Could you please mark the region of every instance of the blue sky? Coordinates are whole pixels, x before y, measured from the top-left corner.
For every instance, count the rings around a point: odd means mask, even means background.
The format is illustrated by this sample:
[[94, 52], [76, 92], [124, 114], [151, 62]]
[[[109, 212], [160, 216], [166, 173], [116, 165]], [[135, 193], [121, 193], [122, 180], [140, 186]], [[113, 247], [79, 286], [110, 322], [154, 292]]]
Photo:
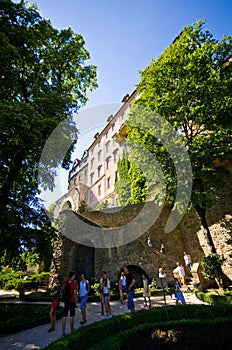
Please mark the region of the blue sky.
[[87, 107], [105, 103], [120, 102], [124, 95], [133, 91], [140, 78], [138, 71], [143, 69], [154, 59], [165, 50], [186, 25], [191, 24], [199, 19], [207, 19], [206, 26], [216, 39], [222, 39], [224, 34], [232, 35], [232, 0], [168, 0], [164, 1], [152, 0], [119, 0], [115, 1], [107, 0], [65, 0], [37, 0], [36, 2], [43, 17], [50, 19], [53, 26], [58, 29], [71, 27], [75, 33], [80, 33], [84, 38], [86, 42], [85, 46], [91, 56], [91, 63], [97, 65], [99, 88], [94, 92], [90, 93]]

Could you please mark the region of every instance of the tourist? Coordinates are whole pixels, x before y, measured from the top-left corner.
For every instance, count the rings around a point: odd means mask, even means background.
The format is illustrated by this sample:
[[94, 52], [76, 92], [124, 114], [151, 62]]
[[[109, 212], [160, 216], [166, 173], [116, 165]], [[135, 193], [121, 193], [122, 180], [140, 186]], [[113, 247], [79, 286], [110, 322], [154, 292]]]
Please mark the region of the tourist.
[[126, 295], [126, 278], [124, 272], [122, 271], [120, 276], [118, 284], [118, 288], [120, 293], [120, 303], [123, 304], [124, 302], [124, 298]]
[[55, 280], [55, 285], [52, 291], [52, 299], [51, 308], [49, 314], [51, 325], [48, 331], [49, 332], [51, 332], [55, 330], [56, 324], [56, 310], [58, 307], [60, 303], [60, 292], [61, 290], [60, 279], [58, 276]]
[[172, 298], [172, 294], [169, 289], [168, 287], [167, 276], [166, 272], [164, 272], [163, 268], [159, 268], [159, 271], [158, 276], [160, 280], [161, 286], [164, 292], [166, 291], [166, 293], [170, 295], [171, 299]]
[[190, 255], [186, 252], [184, 252], [184, 257], [185, 265], [189, 270], [191, 273], [192, 265], [192, 260]]
[[127, 297], [127, 301], [128, 309], [132, 312], [136, 311], [135, 310], [134, 301], [134, 296], [135, 280], [134, 278], [129, 271], [127, 267], [124, 267], [124, 272], [126, 277], [126, 281]]
[[64, 311], [62, 321], [62, 336], [65, 336], [65, 330], [68, 313], [70, 313], [70, 331], [71, 333], [74, 329], [74, 322], [75, 312], [77, 301], [77, 296], [78, 288], [77, 284], [75, 280], [76, 276], [76, 272], [70, 272], [69, 274], [69, 278], [64, 285], [62, 290], [64, 291], [69, 289], [69, 294], [70, 292], [69, 298], [64, 303]]
[[101, 310], [101, 316], [104, 316], [104, 307], [103, 298], [103, 294], [102, 279], [103, 275], [104, 275], [102, 271], [99, 284], [99, 294], [100, 298]]
[[176, 263], [177, 267], [173, 270], [174, 278], [178, 279], [179, 281], [180, 286], [184, 286], [182, 287], [187, 288], [186, 284], [185, 275], [185, 270], [183, 265], [178, 262]]
[[86, 319], [86, 305], [88, 297], [89, 289], [90, 291], [90, 286], [89, 282], [86, 278], [85, 273], [82, 273], [81, 276], [80, 287], [79, 292], [80, 304], [80, 308], [82, 316], [82, 320], [80, 322], [81, 325], [85, 324], [87, 322]]
[[150, 248], [152, 248], [153, 247], [150, 236], [148, 236], [147, 239], [147, 243]]
[[160, 252], [161, 254], [165, 254], [165, 251], [164, 244], [161, 244], [160, 248]]
[[151, 307], [151, 294], [149, 285], [149, 281], [148, 276], [144, 273], [142, 274], [143, 288], [144, 305], [144, 307], [147, 307], [147, 302], [146, 298], [148, 298], [149, 308]]
[[176, 300], [176, 304], [178, 304], [180, 301], [182, 304], [186, 304], [186, 302], [183, 294], [180, 288], [180, 286], [177, 279], [175, 281], [175, 292], [174, 292]]
[[107, 319], [112, 317], [111, 315], [110, 298], [110, 282], [108, 277], [105, 271], [103, 271], [102, 274], [101, 283], [100, 285], [103, 291], [103, 293], [102, 304], [104, 305], [106, 314], [105, 318]]

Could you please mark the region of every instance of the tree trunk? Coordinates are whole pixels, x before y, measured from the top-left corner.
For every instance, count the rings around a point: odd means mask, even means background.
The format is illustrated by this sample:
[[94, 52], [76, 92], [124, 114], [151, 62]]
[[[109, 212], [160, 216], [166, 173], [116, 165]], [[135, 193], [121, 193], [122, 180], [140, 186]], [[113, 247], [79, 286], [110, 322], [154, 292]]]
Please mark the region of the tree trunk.
[[195, 208], [199, 216], [203, 227], [206, 231], [207, 238], [211, 251], [212, 254], [216, 253], [216, 249], [210, 232], [207, 222], [206, 217], [206, 209], [201, 207], [200, 205], [196, 205]]

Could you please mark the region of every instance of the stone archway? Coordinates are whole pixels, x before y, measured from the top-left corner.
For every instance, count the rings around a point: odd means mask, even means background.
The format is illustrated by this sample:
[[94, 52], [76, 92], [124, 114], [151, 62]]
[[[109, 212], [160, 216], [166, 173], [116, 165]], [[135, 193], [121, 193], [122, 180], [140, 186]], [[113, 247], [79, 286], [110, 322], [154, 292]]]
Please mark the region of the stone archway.
[[61, 211], [63, 211], [67, 209], [72, 209], [72, 205], [70, 201], [68, 200], [64, 202], [62, 206]]
[[[147, 276], [148, 275], [146, 271], [139, 266], [135, 265], [129, 265], [125, 266], [127, 267], [129, 271], [134, 277], [136, 281], [136, 288], [142, 288], [143, 286], [142, 279], [142, 275], [144, 272]], [[149, 276], [148, 277], [149, 279]]]

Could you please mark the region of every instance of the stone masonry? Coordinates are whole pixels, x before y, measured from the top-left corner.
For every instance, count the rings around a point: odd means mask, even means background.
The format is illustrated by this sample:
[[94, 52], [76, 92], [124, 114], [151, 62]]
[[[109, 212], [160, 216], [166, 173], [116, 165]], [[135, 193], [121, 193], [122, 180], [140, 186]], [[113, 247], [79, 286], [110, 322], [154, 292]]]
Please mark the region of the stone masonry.
[[[142, 272], [146, 272], [150, 278], [157, 278], [158, 267], [163, 267], [168, 275], [169, 283], [173, 283], [172, 271], [178, 261], [184, 264], [183, 257], [183, 252], [186, 251], [190, 254], [194, 263], [200, 263], [203, 257], [209, 253], [208, 248], [204, 238], [204, 230], [201, 225], [199, 218], [194, 210], [184, 216], [178, 226], [171, 233], [164, 233], [164, 228], [170, 213], [171, 208], [167, 204], [163, 209], [160, 216], [146, 233], [130, 243], [112, 248], [96, 248], [78, 244], [59, 234], [54, 251], [54, 256], [51, 268], [51, 275], [60, 274], [63, 278], [67, 277], [69, 271], [74, 270], [78, 272], [85, 271], [88, 278], [96, 278], [98, 281], [101, 270], [106, 270], [111, 280], [117, 281], [121, 270], [125, 265], [129, 266], [131, 271], [135, 275], [138, 286], [140, 284]], [[232, 186], [231, 182], [228, 178], [228, 173], [222, 170], [223, 177], [225, 174], [226, 184], [222, 189], [221, 201], [207, 211], [207, 219], [209, 228], [218, 254], [226, 259], [223, 264], [223, 273], [232, 281], [232, 251], [231, 247], [232, 239]], [[119, 208], [113, 208], [101, 211], [86, 212], [82, 214], [94, 226], [109, 228], [120, 226], [126, 223], [138, 214], [142, 207], [142, 204]], [[152, 247], [148, 246], [147, 241], [148, 233], [151, 237]], [[160, 253], [160, 246], [163, 243], [165, 247], [165, 254]]]

